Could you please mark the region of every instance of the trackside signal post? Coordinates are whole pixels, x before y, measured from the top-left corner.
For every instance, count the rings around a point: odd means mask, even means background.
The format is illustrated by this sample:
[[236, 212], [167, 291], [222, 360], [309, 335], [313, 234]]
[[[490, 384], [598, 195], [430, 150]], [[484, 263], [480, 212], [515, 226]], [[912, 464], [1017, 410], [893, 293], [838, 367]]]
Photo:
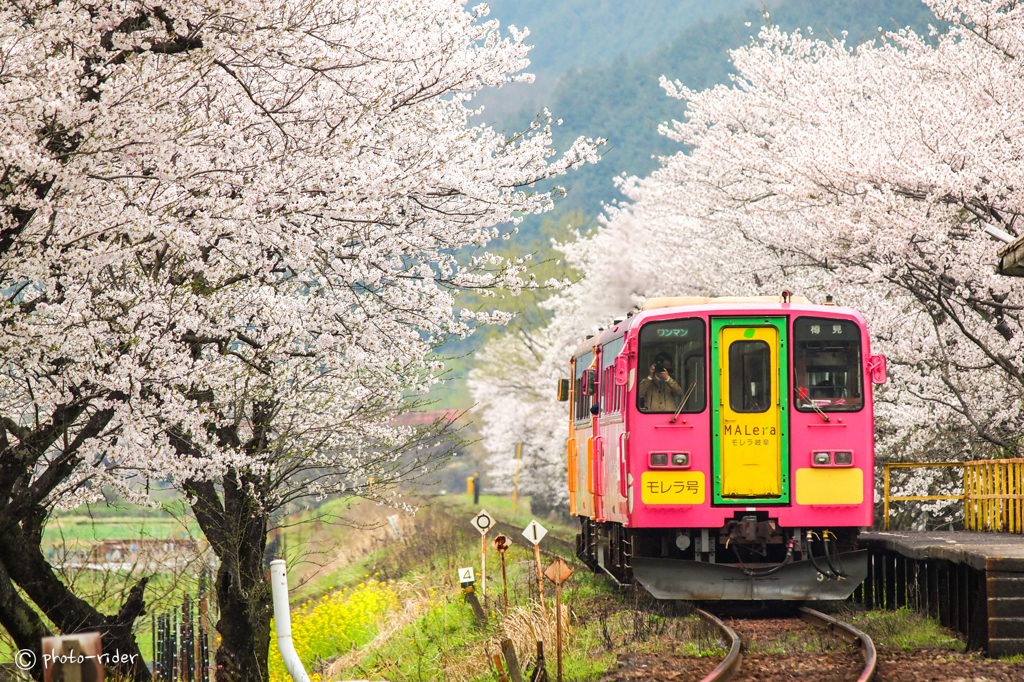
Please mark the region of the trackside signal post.
[[558, 682], [562, 682], [562, 633], [561, 610], [561, 585], [571, 576], [573, 572], [561, 557], [557, 557], [545, 570], [544, 575], [550, 580], [555, 583], [556, 589], [556, 635], [557, 657], [557, 678]]
[[516, 465], [514, 478], [513, 505], [513, 511], [517, 510], [516, 509], [518, 493], [518, 482], [522, 449], [523, 442], [519, 442], [517, 445], [516, 454]]
[[498, 534], [494, 540], [495, 547], [499, 554], [501, 562], [504, 603], [504, 613], [508, 615], [507, 580], [505, 558], [505, 553], [512, 544], [510, 539], [503, 534]]
[[471, 606], [478, 623], [485, 626], [487, 620], [486, 615], [475, 593], [475, 576], [473, 567], [466, 567], [457, 569], [458, 579], [465, 599]]
[[481, 510], [471, 521], [471, 525], [481, 533], [481, 592], [486, 598], [486, 535], [495, 522], [486, 510]]
[[540, 560], [539, 543], [547, 533], [546, 529], [542, 526], [534, 519], [523, 531], [524, 537], [533, 544], [534, 548], [540, 601], [542, 608], [542, 612], [546, 611], [544, 598], [543, 579], [543, 574]]

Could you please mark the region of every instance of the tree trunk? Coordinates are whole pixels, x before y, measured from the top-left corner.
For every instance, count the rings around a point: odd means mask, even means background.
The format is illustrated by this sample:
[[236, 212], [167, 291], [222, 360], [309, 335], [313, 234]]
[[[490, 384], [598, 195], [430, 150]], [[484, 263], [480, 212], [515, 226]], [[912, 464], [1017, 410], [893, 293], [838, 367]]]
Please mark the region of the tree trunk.
[[272, 607], [269, 583], [266, 578], [263, 562], [269, 517], [252, 496], [255, 482], [243, 478], [242, 482], [233, 471], [222, 479], [223, 500], [210, 482], [192, 482], [187, 489], [193, 496], [193, 511], [220, 562], [218, 570], [216, 587], [220, 617], [216, 625], [221, 641], [215, 657], [217, 682], [264, 682], [268, 680], [268, 664]]
[[[43, 668], [41, 639], [52, 634], [35, 611], [23, 600], [15, 588], [1, 560], [0, 562], [0, 624], [10, 635], [19, 651], [16, 655], [15, 664], [23, 670], [26, 664], [31, 664], [29, 671], [33, 678], [38, 681], [43, 680]], [[31, 651], [33, 656], [19, 653], [26, 650]]]
[[[119, 674], [136, 682], [151, 682], [152, 675], [145, 663], [132, 630], [135, 620], [145, 613], [144, 590], [149, 578], [144, 577], [131, 590], [128, 597], [115, 615], [104, 615], [69, 589], [53, 571], [39, 547], [41, 526], [27, 518], [22, 526], [9, 526], [0, 530], [0, 543], [3, 547], [3, 565], [7, 573], [63, 634], [91, 631], [101, 632], [104, 653], [118, 653], [123, 662], [109, 664]], [[24, 525], [30, 526], [27, 533]]]
[[263, 551], [252, 547], [250, 554], [243, 558], [243, 567], [236, 573], [228, 562], [222, 560], [217, 577], [217, 589], [220, 617], [216, 625], [221, 641], [215, 657], [217, 682], [265, 682], [269, 679], [268, 666], [270, 639], [271, 601], [267, 582], [264, 578], [262, 568]]

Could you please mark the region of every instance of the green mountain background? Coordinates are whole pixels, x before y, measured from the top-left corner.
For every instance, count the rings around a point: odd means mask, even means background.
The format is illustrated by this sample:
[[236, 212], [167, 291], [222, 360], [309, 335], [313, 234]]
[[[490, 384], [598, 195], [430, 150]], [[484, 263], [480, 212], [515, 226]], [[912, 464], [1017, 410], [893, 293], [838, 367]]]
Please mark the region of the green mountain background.
[[[525, 253], [538, 248], [543, 262], [547, 236], [563, 234], [568, 224], [584, 230], [593, 225], [603, 206], [620, 198], [612, 179], [622, 174], [644, 176], [659, 167], [658, 157], [677, 153], [680, 146], [657, 133], [658, 124], [685, 116], [682, 104], [667, 97], [658, 83], [662, 75], [696, 90], [730, 82], [729, 51], [749, 42], [768, 21], [788, 31], [809, 29], [819, 37], [847, 35], [846, 42], [854, 44], [878, 38], [880, 32], [910, 26], [921, 32], [938, 23], [928, 7], [918, 0], [784, 0], [755, 5], [745, 0], [713, 2], [655, 0], [633, 3], [610, 0], [492, 0], [490, 18], [497, 18], [503, 27], [530, 28], [531, 72], [538, 74], [535, 85], [515, 84], [487, 94], [478, 101], [485, 106], [484, 119], [499, 129], [523, 130], [545, 106], [564, 123], [554, 130], [555, 147], [566, 150], [579, 135], [609, 139], [601, 163], [574, 172], [559, 180], [569, 191], [551, 214], [527, 217], [513, 242]], [[440, 407], [468, 407], [471, 403], [462, 378], [471, 364], [472, 352], [500, 329], [477, 334], [441, 349], [443, 355], [460, 358], [451, 363], [453, 380], [437, 395]], [[528, 318], [536, 325], [537, 314]]]
[[[546, 104], [564, 124], [556, 129], [555, 143], [565, 150], [579, 135], [609, 139], [602, 163], [582, 169], [565, 179], [571, 190], [558, 211], [581, 209], [589, 216], [597, 216], [603, 203], [619, 198], [611, 179], [620, 174], [645, 175], [659, 167], [657, 157], [679, 152], [679, 146], [657, 133], [659, 123], [684, 117], [682, 104], [667, 97], [658, 83], [662, 75], [696, 90], [730, 81], [729, 51], [749, 42], [767, 20], [787, 31], [812, 29], [816, 36], [838, 36], [846, 30], [848, 44], [875, 39], [881, 31], [911, 26], [920, 31], [937, 22], [927, 6], [918, 0], [789, 0], [710, 17], [679, 12], [646, 12], [634, 22], [625, 20], [629, 13], [604, 12], [609, 23], [602, 26], [589, 22], [576, 25], [570, 16], [556, 13], [554, 7], [576, 8], [577, 0], [546, 3], [547, 11], [538, 14], [537, 36], [573, 36], [583, 46], [579, 52], [591, 61], [575, 65], [564, 55], [550, 56], [552, 47], [540, 44], [530, 53], [538, 73], [546, 72], [554, 64], [570, 64], [559, 77]], [[540, 110], [529, 104], [501, 121], [508, 130], [522, 129]], [[500, 0], [493, 4], [492, 16], [502, 19], [505, 4], [518, 5], [514, 0]], [[680, 3], [680, 7], [703, 5], [735, 7], [741, 3]], [[605, 43], [602, 32], [619, 36], [600, 51], [595, 48]], [[652, 46], [646, 53], [637, 53], [638, 44]], [[670, 20], [675, 20], [677, 29], [669, 34]], [[509, 15], [523, 16], [521, 7]]]
[[498, 19], [504, 31], [509, 26], [529, 29], [530, 34], [525, 42], [534, 47], [530, 52], [531, 65], [528, 71], [536, 76], [535, 83], [507, 86], [498, 91], [485, 92], [479, 101], [487, 107], [485, 118], [490, 122], [508, 121], [517, 118], [524, 108], [532, 114], [553, 103], [551, 97], [562, 76], [573, 71], [608, 65], [618, 56], [631, 61], [646, 56], [655, 48], [667, 44], [684, 28], [705, 20], [732, 14], [761, 5], [753, 0], [641, 0], [635, 3], [616, 0], [493, 0], [487, 3], [491, 9], [488, 19]]

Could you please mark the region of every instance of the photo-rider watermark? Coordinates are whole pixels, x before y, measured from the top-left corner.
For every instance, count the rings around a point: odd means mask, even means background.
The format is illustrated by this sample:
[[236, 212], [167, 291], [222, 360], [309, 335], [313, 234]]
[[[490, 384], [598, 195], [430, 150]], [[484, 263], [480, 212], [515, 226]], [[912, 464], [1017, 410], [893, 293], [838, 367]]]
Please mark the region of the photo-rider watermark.
[[[51, 655], [46, 653], [43, 657], [43, 666], [47, 667], [56, 663], [63, 665], [70, 664], [81, 665], [88, 661], [98, 660], [101, 665], [125, 663], [134, 663], [139, 656], [138, 654], [121, 654], [115, 651], [113, 654], [103, 653], [96, 655], [88, 655], [75, 653]], [[37, 659], [35, 652], [29, 649], [20, 649], [15, 654], [15, 665], [22, 670], [29, 670], [34, 666]]]
[[[112, 652], [102, 652], [101, 635], [97, 631], [56, 637], [45, 637], [42, 641], [42, 663], [45, 682], [102, 682], [104, 677], [104, 665], [133, 663], [139, 658], [139, 654], [123, 654], [116, 650]], [[29, 649], [19, 649], [14, 656], [14, 663], [20, 670], [29, 671], [36, 667], [39, 660], [36, 652]]]

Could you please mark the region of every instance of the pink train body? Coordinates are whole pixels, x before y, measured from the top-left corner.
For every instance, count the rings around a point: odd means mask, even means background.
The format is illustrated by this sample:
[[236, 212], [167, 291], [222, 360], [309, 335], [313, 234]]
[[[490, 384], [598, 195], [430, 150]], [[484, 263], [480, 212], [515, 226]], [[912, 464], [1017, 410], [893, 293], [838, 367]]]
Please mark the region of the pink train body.
[[636, 580], [660, 598], [719, 599], [835, 599], [847, 597], [866, 575], [866, 554], [856, 547], [858, 529], [873, 524], [874, 440], [872, 381], [884, 381], [885, 359], [871, 354], [864, 318], [854, 309], [800, 302], [784, 293], [783, 298], [707, 299], [654, 299], [641, 312], [589, 339], [573, 353], [570, 382], [563, 382], [561, 396], [570, 400], [568, 472], [572, 513], [581, 519], [576, 552], [585, 563], [623, 583]]

